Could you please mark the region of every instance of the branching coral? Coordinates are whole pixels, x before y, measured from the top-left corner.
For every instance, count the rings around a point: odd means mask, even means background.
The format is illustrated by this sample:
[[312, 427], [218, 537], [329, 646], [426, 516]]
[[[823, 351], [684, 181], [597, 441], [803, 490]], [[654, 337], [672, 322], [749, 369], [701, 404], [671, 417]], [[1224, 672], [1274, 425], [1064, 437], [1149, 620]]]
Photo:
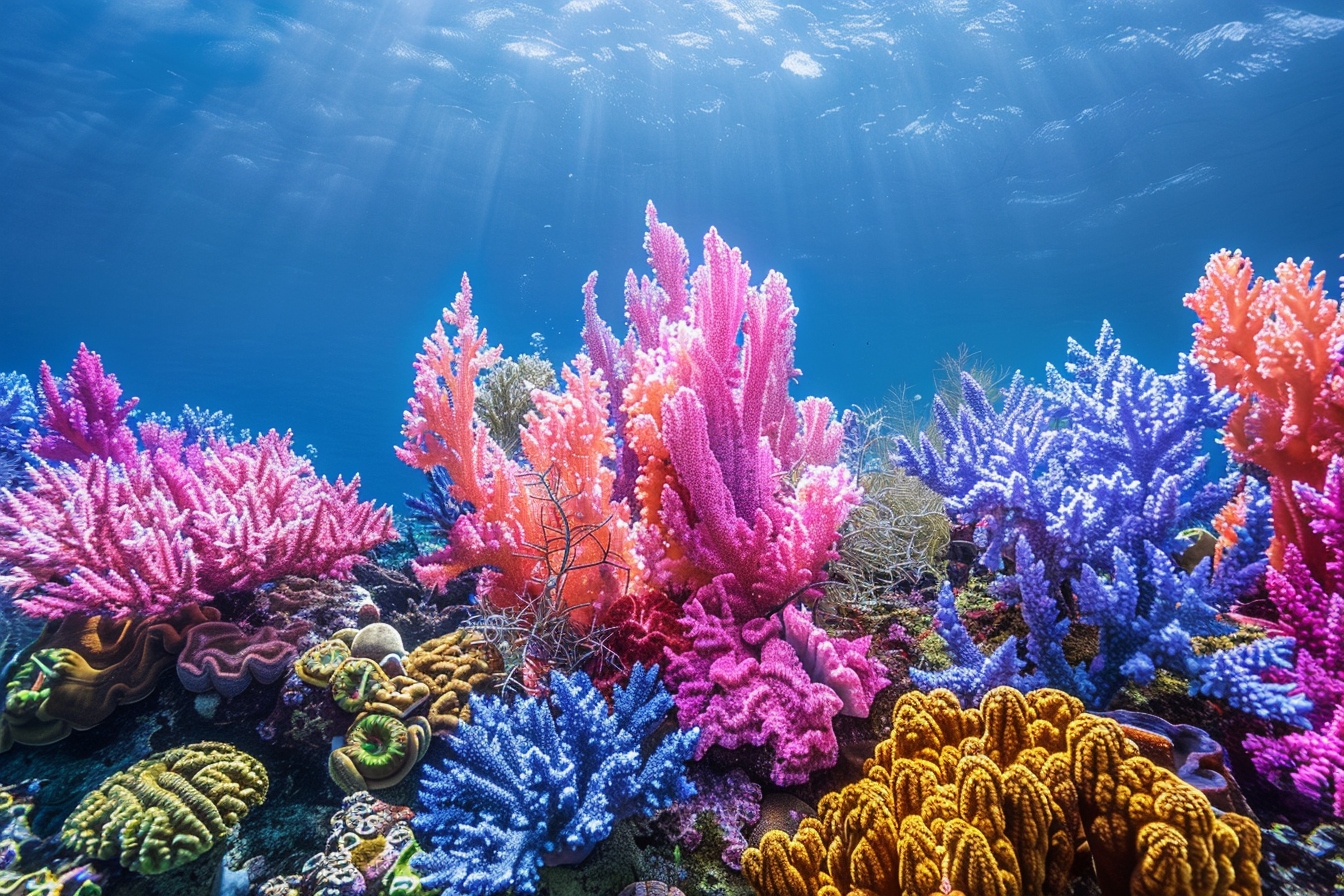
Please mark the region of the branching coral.
[[32, 460], [25, 446], [30, 433], [37, 424], [37, 410], [34, 393], [27, 377], [21, 374], [0, 372], [0, 488], [7, 487], [18, 481], [25, 465]]
[[63, 463], [36, 466], [28, 488], [0, 492], [0, 561], [11, 567], [0, 575], [0, 584], [20, 595], [19, 606], [27, 613], [50, 618], [72, 613], [150, 614], [209, 599], [217, 593], [254, 587], [286, 575], [345, 577], [368, 549], [394, 536], [389, 510], [358, 501], [358, 476], [348, 485], [316, 476], [310, 463], [292, 452], [290, 436], [272, 432], [248, 443], [188, 443], [186, 434], [149, 423], [140, 425], [141, 447], [125, 422], [135, 402], [119, 403], [120, 387], [93, 353], [82, 350], [69, 377], [59, 385], [44, 366], [45, 435], [34, 441], [34, 453]]
[[1086, 845], [1105, 896], [1129, 893], [1258, 894], [1259, 829], [1249, 819], [1229, 813], [1217, 817], [1201, 793], [1140, 756], [1115, 722], [1082, 713], [1081, 702], [1058, 691], [1038, 690], [1025, 695], [1008, 687], [989, 692], [978, 709], [963, 711], [949, 691], [904, 695], [894, 709], [892, 731], [865, 766], [865, 778], [823, 798], [817, 819], [804, 819], [795, 837], [772, 831], [743, 856], [743, 873], [763, 896], [931, 896], [937, 892], [998, 896], [1067, 893], [1076, 854]]
[[[1091, 352], [1071, 340], [1064, 372], [1048, 367], [1046, 389], [1015, 376], [997, 410], [973, 378], [963, 378], [965, 401], [955, 419], [940, 400], [934, 404], [945, 448], [939, 452], [926, 437], [918, 449], [902, 439], [898, 445], [901, 461], [947, 499], [948, 508], [961, 522], [977, 524], [983, 563], [997, 570], [1006, 553], [1016, 565], [996, 583], [996, 594], [1019, 602], [1030, 632], [1025, 647], [1034, 683], [1063, 688], [1103, 707], [1127, 680], [1145, 685], [1161, 667], [1188, 677], [1194, 690], [1225, 696], [1239, 709], [1272, 719], [1299, 720], [1306, 703], [1282, 686], [1262, 679], [1261, 672], [1284, 664], [1288, 645], [1208, 659], [1195, 656], [1190, 639], [1230, 631], [1217, 615], [1256, 590], [1264, 567], [1256, 547], [1264, 528], [1264, 503], [1254, 499], [1256, 483], [1242, 481], [1245, 543], [1185, 573], [1169, 558], [1184, 546], [1179, 537], [1192, 520], [1208, 521], [1227, 499], [1228, 483], [1205, 483], [1206, 456], [1199, 453], [1201, 433], [1221, 423], [1231, 406], [1228, 395], [1214, 390], [1209, 375], [1186, 357], [1175, 374], [1159, 375], [1125, 354], [1107, 324]], [[1099, 629], [1099, 653], [1086, 670], [1067, 663], [1061, 646], [1074, 617]]]
[[411, 860], [426, 885], [478, 896], [506, 891], [530, 893], [537, 889], [539, 865], [577, 862], [610, 833], [614, 824], [622, 818], [651, 815], [693, 792], [684, 775], [684, 764], [693, 750], [698, 731], [670, 732], [646, 752], [642, 744], [659, 726], [672, 701], [658, 680], [657, 668], [635, 668], [626, 687], [615, 687], [613, 708], [583, 673], [551, 676], [549, 702], [528, 697], [507, 705], [493, 698], [473, 698], [471, 725], [460, 726], [449, 738], [450, 757], [428, 766], [422, 778], [420, 800], [425, 809], [413, 822], [421, 841], [433, 850]]
[[455, 520], [447, 547], [415, 564], [421, 583], [438, 588], [468, 569], [485, 566], [492, 571], [481, 579], [479, 590], [495, 607], [512, 607], [548, 590], [559, 604], [572, 608], [572, 622], [580, 631], [588, 629], [603, 603], [625, 592], [637, 563], [630, 537], [628, 508], [612, 501], [614, 444], [605, 381], [584, 355], [562, 371], [565, 393], [533, 392], [536, 411], [527, 415], [520, 441], [526, 465], [507, 456], [476, 409], [478, 377], [500, 360], [500, 349], [486, 349], [487, 339], [471, 309], [471, 287], [464, 276], [461, 291], [443, 321], [457, 329], [451, 340], [440, 323], [417, 359], [415, 393], [405, 417], [405, 444], [397, 453], [403, 461], [424, 471], [442, 467], [449, 479], [448, 494], [457, 504], [473, 508]]
[[1195, 328], [1195, 352], [1220, 385], [1233, 391], [1240, 400], [1227, 423], [1225, 439], [1234, 456], [1269, 471], [1275, 536], [1271, 548], [1267, 584], [1275, 618], [1266, 622], [1271, 631], [1292, 636], [1298, 646], [1293, 683], [1316, 704], [1310, 720], [1317, 730], [1291, 735], [1280, 741], [1258, 736], [1248, 739], [1261, 772], [1282, 783], [1288, 783], [1343, 811], [1344, 716], [1338, 708], [1344, 693], [1344, 644], [1340, 634], [1344, 611], [1344, 414], [1344, 374], [1339, 353], [1344, 341], [1344, 320], [1338, 301], [1325, 296], [1323, 273], [1312, 277], [1312, 261], [1280, 263], [1274, 280], [1256, 279], [1249, 258], [1224, 251], [1211, 257], [1197, 291], [1186, 296], [1186, 304], [1201, 317]]
[[159, 753], [107, 778], [99, 788], [85, 796], [63, 826], [61, 838], [68, 847], [98, 859], [117, 861], [124, 867], [143, 874], [160, 874], [201, 856], [266, 798], [269, 782], [265, 768], [253, 757], [224, 743], [204, 742]]

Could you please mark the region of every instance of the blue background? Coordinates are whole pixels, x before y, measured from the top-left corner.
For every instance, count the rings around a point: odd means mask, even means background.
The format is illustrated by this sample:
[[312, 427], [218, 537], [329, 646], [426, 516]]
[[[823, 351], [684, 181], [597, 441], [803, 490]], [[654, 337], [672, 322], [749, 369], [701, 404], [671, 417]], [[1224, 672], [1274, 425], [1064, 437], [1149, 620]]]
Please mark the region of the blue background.
[[1062, 357], [1067, 335], [1090, 341], [1108, 316], [1129, 351], [1165, 371], [1188, 344], [1193, 316], [1180, 305], [1212, 250], [1242, 247], [1266, 274], [1282, 257], [1311, 255], [1336, 278], [1344, 245], [1344, 3], [979, 2], [776, 4], [768, 0], [667, 3], [586, 0], [537, 6], [496, 2], [200, 2], [0, 3], [0, 368], [34, 373], [44, 357], [63, 373], [81, 340], [97, 350], [145, 410], [177, 410], [185, 402], [231, 412], [242, 427], [295, 429], [297, 445], [316, 444], [322, 473], [363, 473], [367, 493], [392, 502], [421, 481], [393, 458], [416, 349], [468, 270], [484, 325], [512, 354], [540, 331], [558, 361], [578, 350], [582, 280], [598, 268], [602, 310], [618, 324], [624, 271], [646, 272], [641, 243], [647, 198], [692, 246], [715, 223], [761, 275], [773, 267], [789, 276], [799, 308], [799, 394], [829, 394], [840, 404], [879, 402], [901, 380], [926, 394], [934, 362], [961, 342], [1033, 375]]

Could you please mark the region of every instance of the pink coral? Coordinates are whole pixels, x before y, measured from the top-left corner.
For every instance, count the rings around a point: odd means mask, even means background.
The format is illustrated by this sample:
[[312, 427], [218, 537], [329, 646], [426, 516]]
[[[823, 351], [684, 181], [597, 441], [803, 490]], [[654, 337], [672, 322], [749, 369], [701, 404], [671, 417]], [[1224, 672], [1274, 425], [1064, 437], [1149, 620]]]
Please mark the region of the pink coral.
[[839, 713], [866, 715], [876, 691], [890, 683], [865, 656], [868, 638], [852, 641], [831, 637], [813, 625], [808, 612], [791, 606], [782, 613], [738, 621], [734, 616], [730, 596], [731, 583], [725, 577], [700, 590], [684, 607], [685, 621], [694, 649], [669, 657], [667, 679], [677, 683], [676, 701], [681, 725], [701, 728], [696, 756], [702, 756], [712, 747], [767, 746], [773, 751], [772, 780], [781, 785], [801, 783], [814, 771], [834, 765], [839, 751], [831, 720]]
[[1295, 790], [1330, 807], [1335, 816], [1344, 816], [1344, 708], [1336, 707], [1330, 721], [1319, 731], [1303, 731], [1276, 738], [1253, 735], [1247, 737], [1247, 746], [1252, 750], [1255, 767], [1261, 774], [1287, 788]]
[[137, 450], [134, 436], [126, 422], [139, 401], [135, 398], [120, 404], [121, 388], [115, 377], [105, 373], [100, 356], [81, 343], [69, 375], [58, 383], [46, 361], [42, 363], [40, 371], [40, 388], [45, 404], [41, 424], [46, 433], [34, 436], [30, 449], [35, 455], [51, 461], [70, 462], [98, 456], [121, 462], [129, 460]]
[[[689, 257], [684, 244], [649, 204], [646, 246], [657, 280], [626, 278], [627, 336], [620, 344], [596, 315], [594, 280], [585, 285], [585, 339], [592, 354], [626, 381], [617, 415], [639, 474], [633, 492], [637, 510], [636, 537], [650, 586], [683, 602], [690, 652], [669, 651], [667, 679], [676, 692], [682, 723], [702, 726], [701, 747], [769, 744], [776, 752], [776, 781], [796, 781], [836, 759], [831, 718], [843, 708], [866, 714], [875, 690], [887, 682], [864, 654], [867, 642], [835, 642], [792, 614], [794, 641], [787, 641], [779, 614], [791, 601], [814, 599], [843, 524], [860, 495], [847, 470], [837, 464], [841, 435], [830, 401], [815, 397], [797, 403], [791, 396], [796, 309], [785, 278], [772, 270], [756, 288], [742, 256], [711, 229], [703, 240], [704, 262], [687, 280]], [[751, 718], [758, 709], [767, 717], [762, 725]]]
[[[358, 501], [358, 476], [348, 484], [317, 477], [310, 462], [292, 452], [292, 437], [271, 432], [245, 444], [186, 445], [183, 434], [151, 423], [141, 425], [142, 448], [137, 449], [121, 411], [111, 412], [120, 393], [93, 353], [83, 350], [71, 378], [81, 399], [48, 411], [62, 422], [67, 453], [75, 452], [70, 463], [35, 467], [29, 487], [0, 493], [0, 585], [19, 595], [19, 607], [31, 615], [55, 618], [72, 613], [144, 616], [211, 599], [214, 594], [254, 587], [286, 575], [346, 577], [363, 553], [395, 535], [389, 509]], [[90, 423], [94, 418], [116, 421], [116, 426]]]

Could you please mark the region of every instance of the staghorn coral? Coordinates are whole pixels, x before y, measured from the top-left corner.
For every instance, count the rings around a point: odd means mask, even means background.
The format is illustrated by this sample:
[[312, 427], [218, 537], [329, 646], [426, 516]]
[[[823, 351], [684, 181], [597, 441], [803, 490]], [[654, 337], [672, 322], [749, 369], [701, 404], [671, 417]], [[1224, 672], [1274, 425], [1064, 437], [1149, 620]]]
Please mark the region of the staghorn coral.
[[[496, 607], [518, 606], [546, 591], [572, 611], [572, 622], [580, 631], [588, 629], [604, 602], [624, 592], [636, 567], [628, 506], [612, 502], [614, 431], [606, 417], [610, 401], [605, 380], [584, 354], [562, 370], [565, 393], [533, 392], [536, 410], [528, 414], [521, 434], [522, 460], [511, 459], [476, 411], [477, 378], [500, 361], [500, 348], [487, 349], [488, 340], [472, 311], [471, 286], [464, 275], [460, 292], [417, 358], [415, 387], [403, 428], [406, 441], [397, 454], [406, 463], [425, 472], [442, 467], [449, 477], [448, 495], [454, 502], [474, 508], [456, 519], [445, 548], [414, 563], [416, 574], [423, 585], [440, 589], [462, 572], [485, 565], [492, 569], [479, 580], [478, 593]], [[444, 322], [457, 329], [451, 340], [445, 333]]]
[[226, 743], [205, 742], [161, 752], [107, 778], [98, 789], [85, 796], [64, 824], [60, 837], [67, 847], [98, 859], [120, 862], [123, 867], [144, 874], [158, 874], [180, 866], [204, 854], [265, 799], [270, 782], [260, 761]]
[[473, 694], [488, 695], [498, 692], [504, 670], [503, 658], [495, 647], [476, 630], [462, 629], [420, 644], [406, 657], [405, 676], [428, 687], [430, 702], [425, 713], [434, 732], [452, 732], [460, 721], [471, 722], [470, 698]]
[[992, 690], [976, 709], [964, 710], [947, 690], [903, 695], [893, 711], [892, 731], [865, 765], [865, 778], [821, 799], [818, 819], [803, 819], [795, 837], [772, 831], [743, 856], [743, 873], [762, 896], [926, 896], [952, 892], [982, 896], [1065, 893], [1080, 849], [1092, 858], [1103, 894], [1175, 894], [1197, 896], [1258, 894], [1259, 830], [1250, 819], [1230, 813], [1218, 817], [1201, 793], [1141, 756], [1114, 721], [1083, 713], [1082, 702], [1060, 691], [1038, 690], [1025, 694], [1007, 687]]
[[450, 757], [427, 767], [421, 780], [420, 803], [424, 808], [413, 825], [431, 851], [416, 857], [411, 866], [424, 875], [424, 884], [478, 896], [509, 890], [522, 894], [534, 892], [539, 884], [538, 866], [580, 862], [623, 818], [646, 817], [693, 793], [683, 771], [699, 732], [694, 730], [669, 732], [654, 745], [646, 742], [660, 726], [673, 701], [658, 680], [658, 669], [635, 667], [626, 687], [615, 687], [612, 708], [584, 674], [552, 674], [549, 701], [528, 698], [506, 705], [494, 697], [474, 697], [471, 724], [458, 726], [448, 739]]

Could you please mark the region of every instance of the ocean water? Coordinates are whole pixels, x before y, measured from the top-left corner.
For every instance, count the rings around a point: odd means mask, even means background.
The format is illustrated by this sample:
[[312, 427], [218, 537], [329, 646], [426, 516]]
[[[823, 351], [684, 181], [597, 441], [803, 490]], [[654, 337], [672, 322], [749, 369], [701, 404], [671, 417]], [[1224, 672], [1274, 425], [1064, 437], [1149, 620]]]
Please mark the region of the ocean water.
[[469, 271], [484, 325], [513, 354], [539, 331], [557, 361], [578, 351], [582, 280], [596, 268], [603, 313], [618, 318], [625, 271], [647, 272], [640, 246], [646, 200], [695, 247], [710, 224], [743, 251], [758, 279], [772, 267], [789, 277], [799, 309], [800, 394], [830, 395], [840, 406], [877, 403], [900, 381], [927, 396], [934, 362], [963, 342], [1000, 365], [1038, 375], [1071, 335], [1088, 342], [1109, 317], [1129, 352], [1165, 371], [1188, 345], [1193, 316], [1180, 305], [1212, 251], [1240, 247], [1266, 271], [1283, 258], [1310, 256], [1336, 274], [1344, 239], [1344, 8], [1337, 3], [1182, 2], [660, 3], [587, 0], [537, 5], [484, 2], [28, 2], [0, 6], [0, 366], [32, 373], [42, 358], [63, 370], [81, 340], [99, 352], [144, 409], [174, 411], [185, 403], [228, 411], [243, 427], [294, 429], [298, 445], [315, 445], [321, 473], [361, 473], [368, 493], [391, 503], [420, 485], [393, 457], [416, 349]]

